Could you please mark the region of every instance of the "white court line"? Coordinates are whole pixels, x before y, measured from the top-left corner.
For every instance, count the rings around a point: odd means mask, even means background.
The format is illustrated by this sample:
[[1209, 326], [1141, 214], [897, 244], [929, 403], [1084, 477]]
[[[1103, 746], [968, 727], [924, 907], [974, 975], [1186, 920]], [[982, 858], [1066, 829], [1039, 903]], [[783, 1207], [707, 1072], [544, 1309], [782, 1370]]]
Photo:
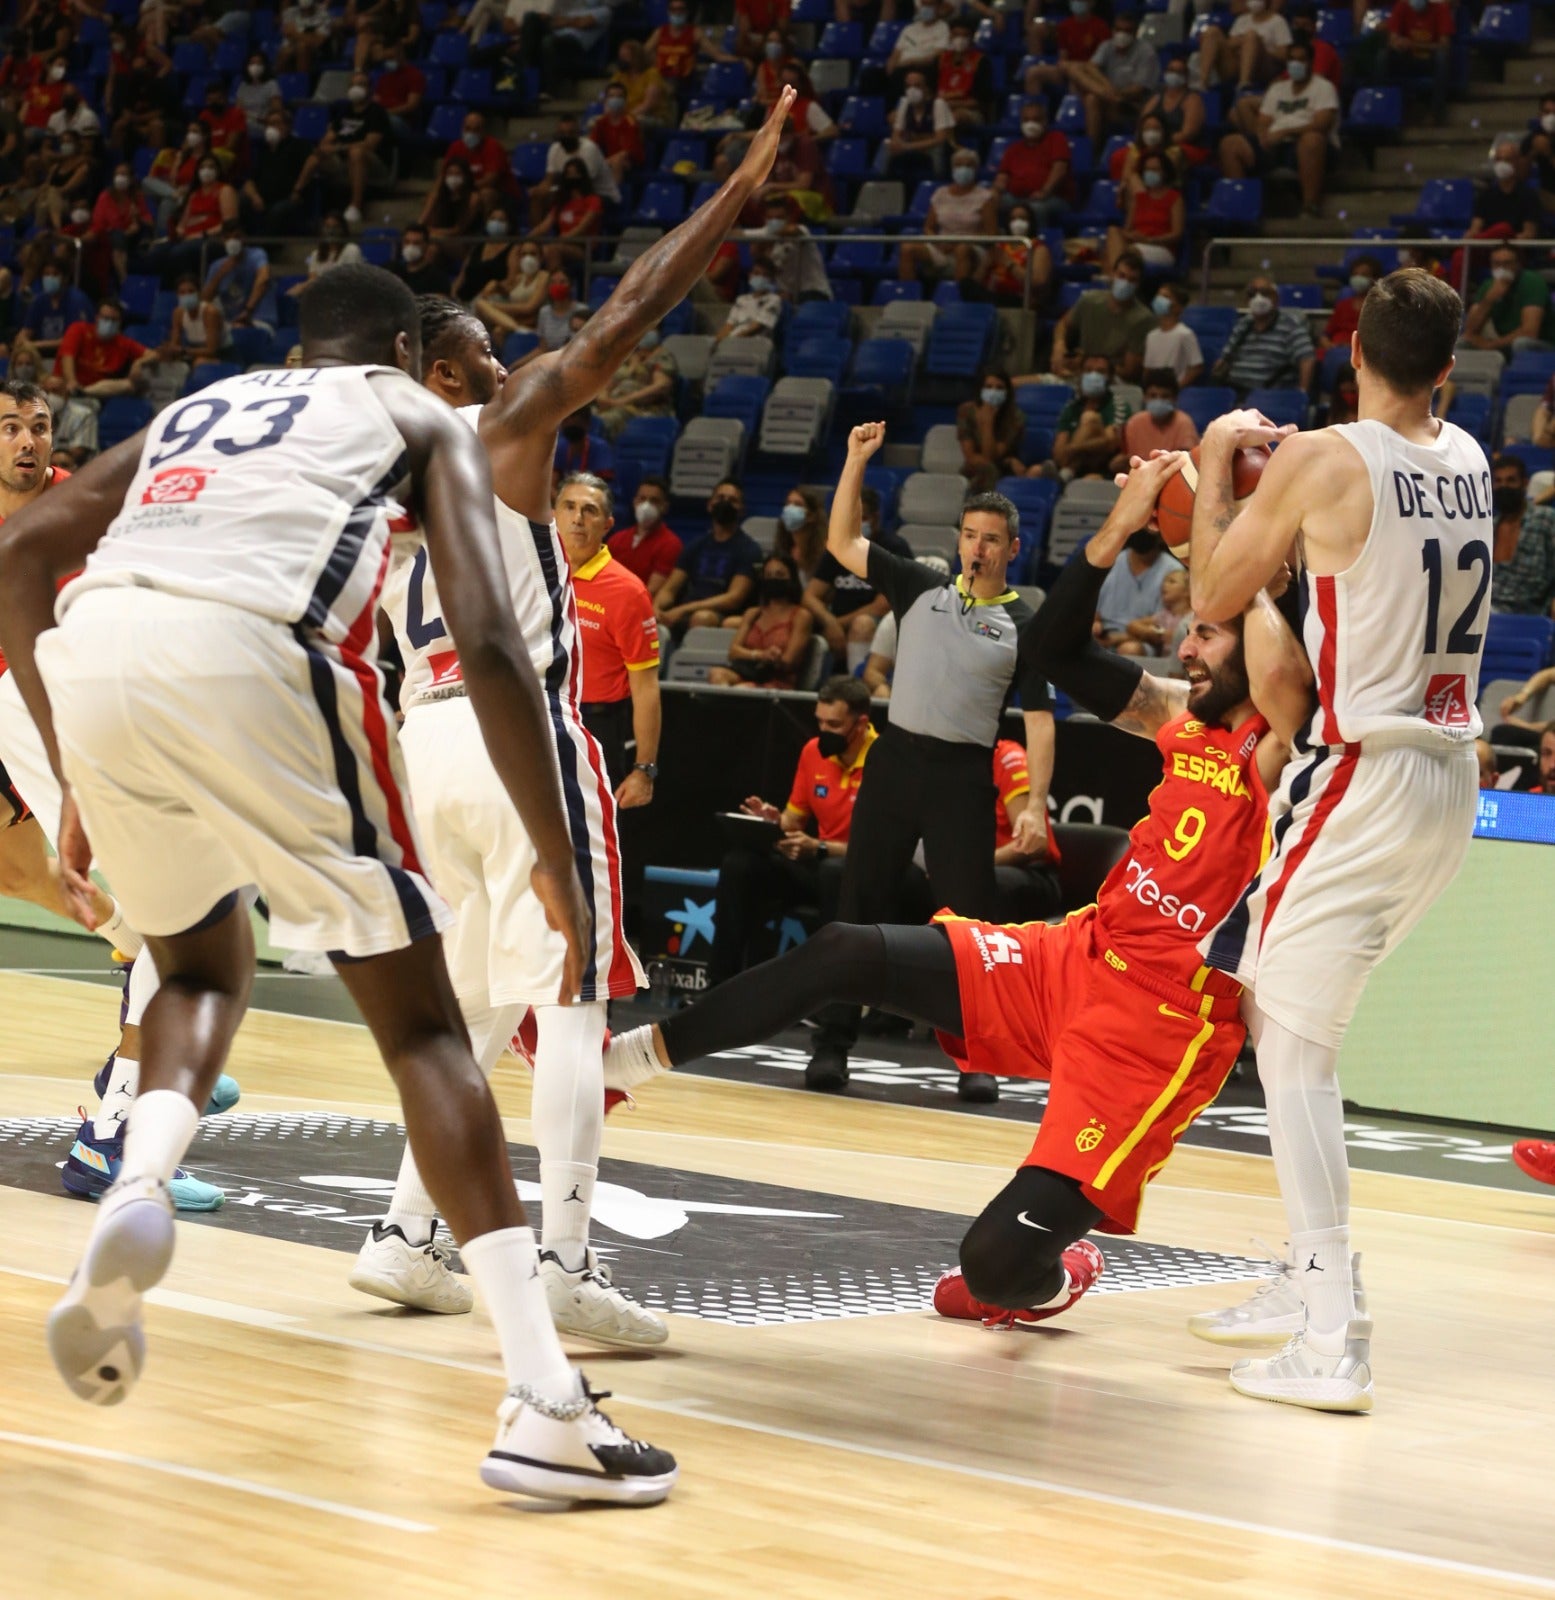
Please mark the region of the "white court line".
[[[697, 1400], [667, 1401], [642, 1398], [617, 1390], [614, 1397], [624, 1405], [866, 1457], [1153, 1515], [1204, 1526], [1401, 1563], [1421, 1568], [1531, 1587], [1555, 1595], [1555, 1579], [1386, 1546], [1369, 1544], [1089, 1489], [1050, 1480], [760, 1423], [704, 1408]], [[502, 1379], [501, 1365], [431, 1355], [303, 1326], [290, 1316], [174, 1292], [151, 1290], [148, 1301], [341, 1348]], [[64, 1285], [64, 1277], [0, 1263], [0, 1273]]]
[[408, 1533], [428, 1533], [437, 1531], [435, 1526], [176, 1463], [55, 1438], [0, 1430], [0, 1444], [4, 1443], [164, 1473], [168, 1475]]

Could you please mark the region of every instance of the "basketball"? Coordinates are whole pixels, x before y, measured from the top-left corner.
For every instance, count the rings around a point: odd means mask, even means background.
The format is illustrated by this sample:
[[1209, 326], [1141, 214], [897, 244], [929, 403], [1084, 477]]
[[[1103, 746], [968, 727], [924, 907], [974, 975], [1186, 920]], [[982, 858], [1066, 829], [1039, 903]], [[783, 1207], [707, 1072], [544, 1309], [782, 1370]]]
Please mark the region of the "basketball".
[[[1187, 565], [1193, 512], [1196, 495], [1200, 450], [1195, 447], [1181, 471], [1167, 480], [1158, 498], [1156, 509], [1157, 526], [1172, 555]], [[1237, 450], [1233, 460], [1233, 491], [1238, 511], [1253, 493], [1269, 457], [1269, 451], [1262, 447]]]

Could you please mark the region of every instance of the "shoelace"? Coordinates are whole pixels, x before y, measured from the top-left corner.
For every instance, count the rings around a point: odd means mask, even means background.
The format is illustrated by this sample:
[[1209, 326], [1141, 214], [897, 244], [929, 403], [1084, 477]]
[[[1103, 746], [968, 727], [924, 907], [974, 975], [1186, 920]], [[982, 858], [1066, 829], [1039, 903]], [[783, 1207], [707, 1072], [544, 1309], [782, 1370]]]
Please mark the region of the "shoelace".
[[585, 1375], [579, 1374], [583, 1385], [585, 1398], [592, 1409], [595, 1416], [608, 1430], [615, 1444], [641, 1452], [649, 1448], [645, 1442], [635, 1439], [628, 1435], [599, 1408], [599, 1401], [611, 1398], [612, 1391], [593, 1391]]

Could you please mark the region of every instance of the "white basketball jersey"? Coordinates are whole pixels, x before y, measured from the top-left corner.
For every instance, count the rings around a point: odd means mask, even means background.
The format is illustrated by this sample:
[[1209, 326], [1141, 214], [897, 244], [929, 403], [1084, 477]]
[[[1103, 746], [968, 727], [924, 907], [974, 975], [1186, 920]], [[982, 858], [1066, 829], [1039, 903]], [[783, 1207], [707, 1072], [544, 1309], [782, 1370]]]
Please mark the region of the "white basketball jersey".
[[80, 576], [63, 591], [56, 609], [61, 618], [78, 594], [93, 588], [129, 584], [237, 606], [286, 625], [302, 625], [329, 641], [341, 643], [369, 629], [387, 561], [389, 522], [400, 511], [391, 494], [405, 476], [404, 442], [367, 375], [394, 370], [367, 366], [258, 371], [220, 381], [164, 410], [148, 428], [140, 465], [120, 511]]
[[[572, 661], [577, 652], [577, 627], [569, 565], [553, 523], [539, 528], [498, 499], [495, 508], [499, 540], [514, 611], [532, 662], [544, 688], [570, 702], [574, 695]], [[393, 555], [381, 602], [393, 625], [406, 668], [400, 703], [404, 710], [440, 697], [438, 692], [463, 682], [456, 650], [444, 622], [435, 578], [418, 527], [405, 519], [396, 524]], [[477, 429], [481, 406], [462, 407], [458, 414]]]
[[1303, 573], [1304, 641], [1316, 676], [1320, 707], [1314, 717], [1312, 743], [1343, 746], [1383, 732], [1410, 735], [1410, 742], [1459, 744], [1477, 738], [1482, 726], [1476, 707], [1482, 653], [1488, 623], [1492, 554], [1491, 474], [1483, 449], [1466, 431], [1444, 422], [1434, 444], [1412, 444], [1382, 422], [1370, 420], [1334, 427], [1361, 455], [1370, 476], [1374, 509], [1367, 540], [1351, 568], [1332, 577]]

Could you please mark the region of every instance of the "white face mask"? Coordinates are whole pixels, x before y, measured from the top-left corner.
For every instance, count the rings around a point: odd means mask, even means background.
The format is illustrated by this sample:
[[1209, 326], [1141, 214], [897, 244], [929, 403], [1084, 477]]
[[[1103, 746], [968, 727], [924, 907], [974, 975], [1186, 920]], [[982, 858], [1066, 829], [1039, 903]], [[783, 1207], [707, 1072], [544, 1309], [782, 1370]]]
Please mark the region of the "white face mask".
[[1540, 123], [1541, 127], [1546, 134], [1555, 135], [1555, 113], [1546, 113], [1540, 116]]
[[1492, 168], [1494, 176], [1498, 182], [1508, 182], [1514, 178], [1516, 169], [1512, 162], [1501, 160], [1493, 163]]
[[1275, 309], [1275, 303], [1272, 298], [1264, 294], [1255, 294], [1247, 301], [1247, 309], [1254, 317], [1260, 317], [1268, 314]]
[[202, 184], [214, 183], [219, 175], [219, 170], [212, 166], [202, 166], [199, 170], [199, 179]]
[[953, 170], [953, 175], [956, 185], [969, 186], [976, 182], [977, 170], [976, 165], [957, 165]]
[[456, 194], [463, 190], [465, 182], [464, 176], [460, 173], [452, 172], [446, 175], [445, 182], [449, 191]]
[[1310, 72], [1310, 66], [1307, 62], [1299, 60], [1291, 60], [1288, 64], [1288, 75], [1293, 83], [1303, 83], [1308, 79]]
[[1516, 281], [1518, 274], [1517, 269], [1508, 267], [1497, 267], [1492, 270], [1492, 275], [1495, 280], [1503, 284], [1509, 285]]
[[1021, 125], [1021, 133], [1026, 139], [1034, 141], [1039, 140], [1045, 132], [1045, 125], [1038, 121], [1023, 121]]
[[114, 175], [113, 182], [114, 189], [121, 193], [128, 191], [131, 181], [129, 174], [119, 173]]
[[413, 242], [404, 244], [402, 248], [403, 259], [409, 264], [414, 265], [422, 259], [424, 252], [423, 247], [419, 244]]
[[49, 75], [50, 81], [55, 82], [63, 81], [66, 75], [66, 67], [62, 64], [58, 64], [51, 68]]
[[540, 270], [540, 259], [533, 255], [525, 255], [520, 258], [521, 271], [527, 276], [532, 276]]
[[1126, 52], [1132, 47], [1135, 37], [1134, 33], [1124, 30], [1118, 30], [1113, 33], [1112, 41], [1114, 49], [1120, 52]]
[[655, 503], [645, 500], [640, 500], [635, 503], [634, 510], [635, 518], [639, 527], [648, 528], [658, 523], [660, 519], [660, 511]]
[[1157, 148], [1162, 144], [1163, 135], [1161, 130], [1153, 127], [1144, 129], [1141, 136], [1142, 144], [1148, 148]]
[[264, 137], [268, 146], [272, 148], [277, 147], [284, 137], [283, 131], [280, 127], [269, 125], [264, 129]]
[[952, 52], [958, 55], [966, 53], [970, 49], [971, 41], [964, 36], [957, 36], [952, 38], [951, 43]]
[[359, 106], [365, 103], [368, 97], [368, 90], [362, 85], [353, 85], [349, 88], [347, 97], [352, 106]]
[[1031, 225], [1029, 219], [1022, 217], [1016, 217], [1010, 219], [1007, 225], [1010, 233], [1017, 236], [1022, 237], [1029, 235]]
[[265, 65], [260, 62], [250, 63], [247, 70], [250, 80], [257, 83], [263, 80], [265, 72]]
[[239, 239], [233, 238], [225, 241], [224, 250], [229, 257], [235, 258], [241, 255], [244, 249], [243, 242]]
[[91, 210], [82, 206], [72, 208], [71, 215], [71, 222], [78, 226], [85, 226], [91, 219]]
[[912, 105], [920, 105], [924, 99], [924, 90], [918, 86], [909, 86], [905, 92], [905, 100]]
[[199, 131], [189, 130], [186, 134], [184, 142], [185, 148], [192, 149], [200, 147], [203, 142], [203, 136]]

